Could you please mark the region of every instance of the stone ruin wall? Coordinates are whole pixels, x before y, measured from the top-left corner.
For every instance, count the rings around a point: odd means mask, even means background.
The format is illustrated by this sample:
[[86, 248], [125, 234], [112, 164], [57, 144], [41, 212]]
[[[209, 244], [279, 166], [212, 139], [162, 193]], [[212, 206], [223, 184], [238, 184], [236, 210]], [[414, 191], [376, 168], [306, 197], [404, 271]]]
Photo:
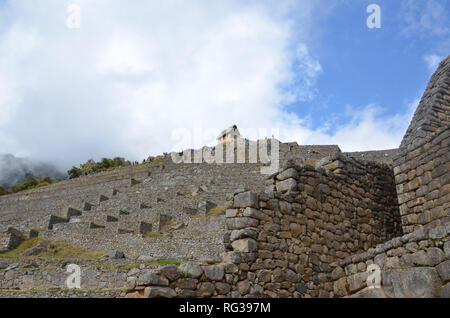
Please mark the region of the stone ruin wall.
[[[336, 297], [387, 298], [450, 298], [450, 223], [445, 224], [431, 229], [422, 228], [374, 247], [363, 253], [352, 256], [332, 264], [333, 270], [331, 276], [333, 283], [333, 290]], [[380, 270], [380, 287], [369, 288], [366, 280], [370, 281], [368, 269], [371, 264], [376, 264]]]
[[[332, 263], [383, 242], [401, 233], [392, 172], [386, 165], [368, 164], [337, 154], [320, 160], [317, 169], [307, 165], [292, 167], [266, 180], [266, 192], [241, 192], [234, 195], [233, 203], [227, 211], [226, 218], [227, 229], [224, 242], [228, 252], [224, 253], [222, 260], [212, 260], [206, 263], [185, 263], [179, 266], [172, 265], [155, 268], [143, 266], [126, 271], [113, 270], [108, 274], [87, 268], [89, 274], [97, 279], [82, 287], [113, 288], [126, 288], [129, 297], [288, 297], [333, 297], [334, 293], [330, 276]], [[6, 288], [19, 288], [33, 281], [36, 286], [56, 286], [61, 289], [63, 273], [61, 269], [55, 269], [55, 277], [49, 280], [43, 277], [41, 269], [34, 269], [21, 276], [23, 269], [17, 268], [4, 273]], [[117, 276], [117, 284], [108, 283], [107, 277]]]
[[[227, 211], [226, 218], [228, 232], [225, 238], [228, 250], [220, 263], [209, 265], [183, 264], [179, 267], [172, 266], [173, 278], [167, 275], [167, 269], [154, 269], [146, 273], [146, 279], [136, 278], [136, 287], [130, 290], [129, 297], [230, 297], [335, 297], [331, 275], [332, 264], [357, 252], [361, 252], [401, 234], [400, 218], [396, 200], [394, 179], [391, 170], [385, 166], [374, 164], [366, 165], [338, 154], [320, 161], [328, 170], [305, 165], [292, 167], [268, 178], [266, 192], [244, 192], [235, 194], [233, 204]], [[182, 272], [184, 277], [177, 276]]]
[[411, 122], [401, 143], [400, 148], [408, 149], [414, 149], [441, 128], [447, 126], [450, 122], [450, 56], [441, 62], [438, 68], [431, 78], [428, 84]]
[[440, 128], [436, 133], [427, 139], [422, 139], [422, 142], [418, 144], [413, 144], [409, 147], [402, 149], [395, 161], [394, 171], [396, 180], [398, 197], [404, 233], [409, 233], [423, 226], [430, 228], [446, 223], [450, 220], [450, 124], [445, 127]]

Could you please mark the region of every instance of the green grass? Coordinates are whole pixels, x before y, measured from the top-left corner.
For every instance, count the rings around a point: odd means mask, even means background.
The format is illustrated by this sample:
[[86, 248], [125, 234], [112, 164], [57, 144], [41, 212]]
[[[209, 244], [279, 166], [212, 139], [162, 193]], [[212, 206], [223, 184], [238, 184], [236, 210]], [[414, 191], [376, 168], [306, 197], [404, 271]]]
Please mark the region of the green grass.
[[152, 239], [157, 238], [161, 238], [164, 236], [160, 233], [156, 232], [150, 232], [146, 234], [145, 237], [145, 238]]
[[204, 216], [200, 214], [195, 215], [190, 218], [192, 219], [196, 219], [205, 218], [216, 216], [225, 215], [226, 213], [226, 207], [224, 206], [217, 206], [206, 212], [208, 213]]
[[4, 253], [0, 253], [0, 258], [19, 258], [21, 257], [31, 259], [36, 258], [59, 259], [69, 259], [73, 258], [80, 259], [92, 260], [98, 259], [106, 253], [104, 252], [97, 252], [87, 251], [80, 247], [75, 245], [72, 245], [64, 241], [57, 241], [49, 244], [47, 251], [38, 256], [32, 256], [24, 257], [23, 254], [24, 252], [40, 243], [46, 241], [42, 238], [33, 238], [23, 242], [15, 249]]
[[225, 215], [226, 211], [226, 207], [224, 206], [217, 206], [213, 208], [206, 214], [207, 217], [212, 216], [214, 216]]
[[0, 258], [16, 258], [21, 257], [22, 253], [41, 242], [45, 240], [41, 238], [33, 238], [23, 242], [15, 249], [2, 253], [0, 253]]
[[135, 268], [139, 268], [140, 264], [135, 264], [133, 265], [124, 265], [119, 267], [119, 269], [128, 270], [134, 269]]
[[98, 252], [88, 251], [78, 246], [70, 244], [64, 241], [57, 241], [52, 244], [54, 246], [51, 250], [46, 252], [42, 254], [42, 257], [52, 259], [66, 259], [70, 258], [85, 259], [98, 259], [106, 253], [104, 252]]

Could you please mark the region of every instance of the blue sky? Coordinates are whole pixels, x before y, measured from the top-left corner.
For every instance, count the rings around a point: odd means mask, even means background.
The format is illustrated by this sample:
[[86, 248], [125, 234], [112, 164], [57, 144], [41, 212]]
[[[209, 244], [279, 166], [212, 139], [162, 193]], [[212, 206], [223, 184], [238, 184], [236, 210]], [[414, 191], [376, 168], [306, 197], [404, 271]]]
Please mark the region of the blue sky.
[[[425, 1], [341, 1], [321, 24], [322, 33], [318, 46], [311, 42], [311, 52], [318, 56], [324, 72], [317, 78], [317, 96], [306, 103], [294, 103], [289, 107], [302, 117], [310, 116], [312, 127], [318, 127], [325, 121], [332, 121], [335, 125], [344, 124], [348, 118], [341, 113], [347, 104], [359, 110], [371, 102], [383, 108], [381, 115], [388, 116], [408, 113], [410, 104], [416, 99], [420, 98], [434, 69], [426, 60], [427, 56], [438, 56], [442, 58], [450, 54], [450, 12], [449, 1], [430, 1], [431, 7], [439, 11], [439, 16], [434, 25], [426, 26], [420, 25], [421, 14], [432, 14]], [[369, 15], [365, 10], [370, 3], [377, 3], [381, 9], [382, 28], [378, 29], [368, 29], [365, 21]], [[417, 18], [416, 25], [410, 25], [411, 21], [405, 21], [407, 15], [412, 15]], [[434, 32], [433, 28], [446, 28], [446, 31]], [[330, 130], [335, 129], [334, 125], [330, 125]]]
[[[149, 155], [213, 143], [218, 132], [236, 123], [245, 136], [255, 139], [271, 135], [271, 129], [278, 129], [281, 141], [296, 141], [300, 144], [338, 144], [343, 151], [386, 149], [398, 146], [428, 81], [439, 61], [450, 54], [450, 0], [352, 1], [348, 0], [282, 1], [257, 0], [176, 1], [144, 1], [126, 2], [118, 0], [37, 1], [17, 0], [0, 0], [0, 152], [56, 162], [65, 167], [87, 160], [119, 155], [141, 160]], [[368, 4], [378, 4], [381, 10], [381, 29], [369, 29], [366, 24]], [[80, 25], [74, 28], [67, 24], [75, 18], [70, 4], [79, 9]]]

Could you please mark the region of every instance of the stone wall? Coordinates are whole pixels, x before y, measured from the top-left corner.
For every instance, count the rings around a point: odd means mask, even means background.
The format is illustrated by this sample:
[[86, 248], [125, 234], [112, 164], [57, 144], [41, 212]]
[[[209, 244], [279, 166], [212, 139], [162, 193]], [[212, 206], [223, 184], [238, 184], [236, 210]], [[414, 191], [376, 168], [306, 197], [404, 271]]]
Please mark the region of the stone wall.
[[423, 226], [430, 228], [450, 221], [450, 125], [441, 128], [432, 136], [413, 147], [402, 148], [399, 154], [394, 161], [394, 170], [403, 228], [404, 233], [409, 233]]
[[266, 183], [267, 189], [262, 193], [249, 192], [239, 193], [234, 196], [234, 204], [227, 212], [227, 225], [229, 232], [227, 238], [227, 247], [231, 253], [238, 253], [234, 258], [240, 260], [238, 275], [239, 279], [238, 284], [248, 286], [244, 295], [278, 297], [333, 297], [333, 286], [328, 280], [331, 263], [367, 249], [401, 234], [400, 221], [392, 172], [388, 167], [374, 163], [364, 164], [353, 159], [349, 159], [338, 154], [320, 161], [318, 165], [334, 171], [327, 170], [306, 165], [292, 167], [268, 179]]
[[0, 252], [3, 251], [5, 251], [9, 249], [9, 242], [10, 234], [5, 231], [6, 232], [0, 232]]
[[[333, 292], [335, 297], [358, 297], [365, 298], [369, 297], [418, 298], [429, 297], [434, 298], [439, 297], [450, 298], [450, 223], [430, 230], [423, 228], [376, 246], [361, 254], [355, 255], [330, 265], [334, 268], [331, 275], [333, 283]], [[379, 287], [373, 285], [375, 276], [369, 276], [371, 264], [376, 264], [379, 269], [380, 283]], [[377, 288], [369, 288], [366, 281], [369, 281], [369, 285]]]
[[16, 229], [12, 228], [7, 229], [9, 230], [0, 233], [0, 252], [3, 251], [7, 251], [15, 248], [19, 246], [26, 238], [24, 234]]
[[400, 148], [405, 148], [409, 147], [416, 148], [419, 144], [423, 143], [423, 140], [428, 138], [435, 133], [438, 129], [447, 125], [450, 123], [450, 56], [441, 62], [438, 68], [431, 78], [409, 126], [401, 143]]

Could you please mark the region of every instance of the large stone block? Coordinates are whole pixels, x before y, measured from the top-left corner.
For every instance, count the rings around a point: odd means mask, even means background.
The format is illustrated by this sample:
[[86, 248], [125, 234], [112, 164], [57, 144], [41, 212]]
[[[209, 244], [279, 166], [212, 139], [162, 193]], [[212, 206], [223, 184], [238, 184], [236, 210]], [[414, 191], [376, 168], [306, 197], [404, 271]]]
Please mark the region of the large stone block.
[[382, 285], [384, 288], [388, 297], [401, 298], [434, 298], [440, 296], [440, 288], [442, 283], [437, 272], [434, 268], [426, 267], [415, 267], [417, 268], [397, 269], [383, 271]]
[[189, 263], [182, 263], [180, 266], [180, 270], [184, 273], [185, 277], [190, 278], [198, 278], [203, 274], [203, 270], [200, 265], [199, 265], [195, 263]]
[[254, 230], [249, 228], [244, 228], [246, 229], [237, 230], [233, 230], [231, 233], [230, 237], [230, 241], [233, 241], [244, 238], [248, 238], [257, 239], [258, 235], [258, 232]]
[[290, 178], [283, 181], [278, 182], [276, 186], [277, 191], [284, 193], [286, 192], [295, 191], [297, 187], [297, 182], [295, 179], [291, 178]]
[[441, 293], [441, 298], [450, 298], [450, 283], [448, 283], [444, 286], [443, 287]]
[[251, 191], [247, 191], [247, 192], [240, 193], [235, 195], [234, 198], [234, 207], [240, 208], [249, 207], [258, 208], [258, 197], [256, 193]]
[[172, 282], [176, 280], [180, 277], [180, 274], [178, 266], [171, 264], [172, 265], [163, 266], [165, 267], [161, 268], [161, 272], [168, 280]]
[[204, 270], [205, 276], [209, 279], [213, 281], [221, 281], [223, 278], [225, 273], [224, 270], [224, 266], [220, 265], [214, 265], [212, 266], [207, 266], [203, 268]]
[[232, 244], [233, 249], [236, 251], [245, 253], [249, 253], [257, 251], [258, 247], [258, 245], [256, 241], [252, 239], [248, 238], [247, 239], [243, 239], [234, 241]]
[[343, 277], [338, 280], [339, 281], [334, 282], [333, 288], [334, 292], [334, 294], [338, 297], [343, 297], [349, 295], [347, 279], [346, 277]]
[[443, 262], [437, 266], [436, 267], [437, 270], [440, 276], [443, 281], [449, 281], [450, 279], [450, 260], [446, 260], [448, 261]]
[[298, 176], [297, 170], [293, 168], [289, 168], [278, 174], [276, 178], [281, 181], [291, 178], [296, 179]]
[[353, 293], [367, 286], [366, 281], [368, 277], [368, 273], [366, 272], [362, 272], [364, 273], [358, 273], [348, 277], [347, 279], [349, 288], [351, 293]]
[[167, 286], [170, 284], [169, 283], [168, 279], [161, 277], [154, 272], [154, 271], [149, 270], [141, 273], [138, 279], [138, 285], [145, 286]]
[[172, 298], [176, 297], [176, 294], [174, 290], [170, 288], [158, 287], [149, 287], [145, 288], [144, 293], [145, 298]]
[[212, 296], [215, 290], [215, 286], [213, 283], [207, 282], [203, 282], [205, 283], [201, 283], [197, 291], [197, 297], [208, 297]]
[[229, 230], [236, 230], [243, 229], [249, 227], [257, 227], [259, 223], [260, 222], [256, 219], [247, 217], [238, 217], [234, 218], [228, 218], [226, 221], [227, 226]]

